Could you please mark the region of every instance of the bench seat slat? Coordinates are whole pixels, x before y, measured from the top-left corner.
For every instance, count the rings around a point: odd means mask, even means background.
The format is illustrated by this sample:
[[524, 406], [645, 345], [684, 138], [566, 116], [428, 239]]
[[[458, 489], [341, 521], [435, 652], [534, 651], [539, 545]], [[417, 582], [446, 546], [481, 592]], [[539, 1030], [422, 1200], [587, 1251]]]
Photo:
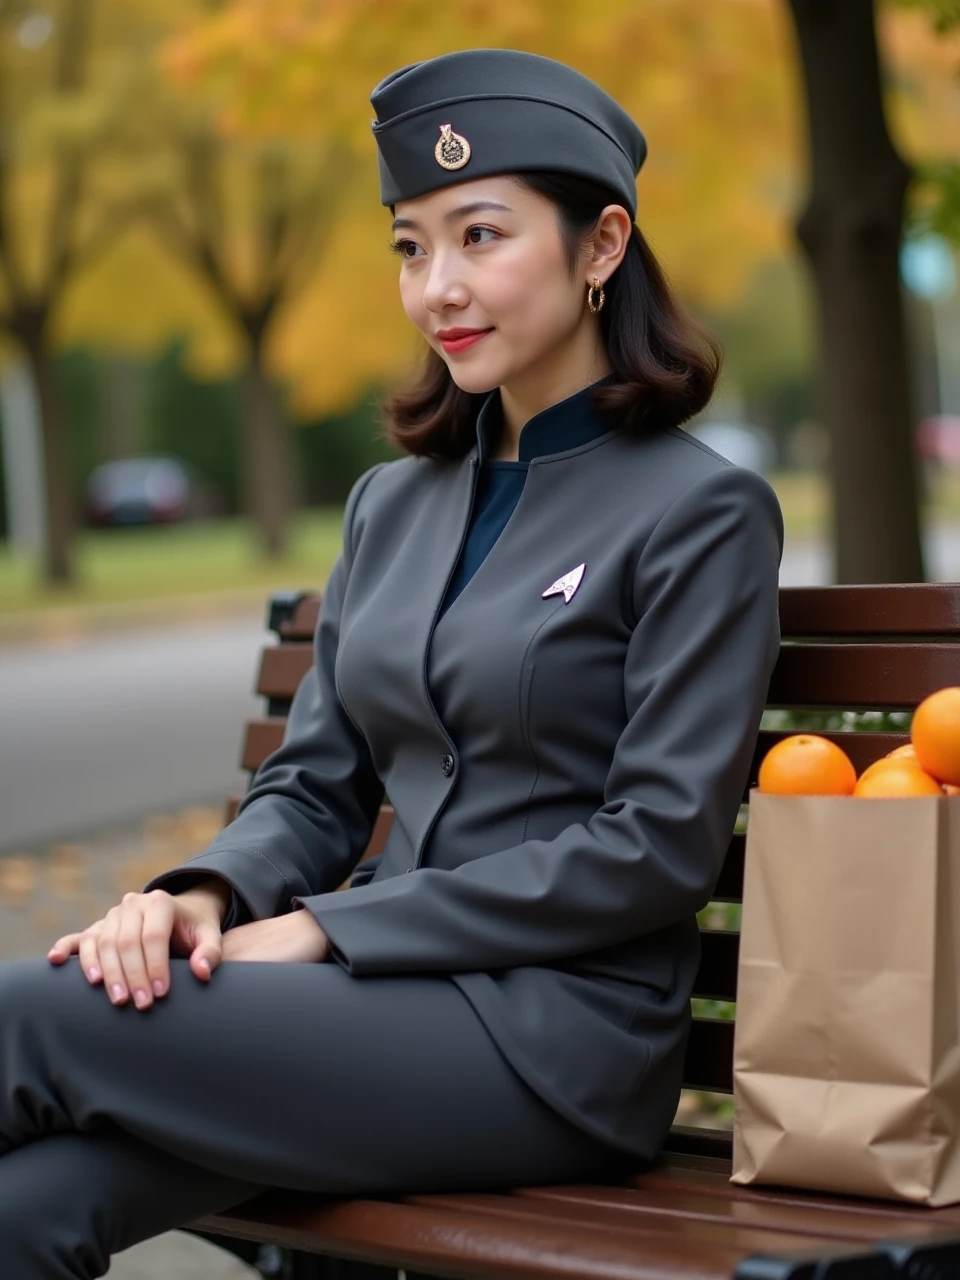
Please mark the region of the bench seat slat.
[[[830, 1207], [830, 1203], [767, 1201], [757, 1196], [712, 1195], [702, 1187], [640, 1174], [628, 1188], [607, 1185], [519, 1189], [517, 1196], [550, 1201], [564, 1214], [604, 1215], [598, 1221], [611, 1221], [668, 1217], [694, 1218], [719, 1225], [742, 1225], [764, 1230], [852, 1241], [875, 1241], [889, 1230], [890, 1222], [882, 1207], [837, 1213]], [[938, 1225], [930, 1225], [924, 1234], [939, 1234], [953, 1225], [941, 1219]]]
[[[689, 1163], [690, 1158], [667, 1153], [654, 1169], [627, 1177], [627, 1183], [644, 1195], [651, 1189], [697, 1193], [717, 1199], [736, 1203], [738, 1220], [742, 1214], [747, 1222], [753, 1205], [782, 1207], [790, 1211], [812, 1211], [830, 1215], [844, 1223], [851, 1221], [856, 1232], [869, 1229], [862, 1238], [874, 1238], [896, 1226], [898, 1221], [917, 1222], [937, 1233], [960, 1231], [960, 1204], [933, 1209], [901, 1202], [850, 1196], [837, 1197], [799, 1189], [750, 1188], [729, 1181], [730, 1166], [724, 1162], [702, 1161], [708, 1168]], [[604, 1196], [609, 1187], [586, 1188]]]
[[[637, 1232], [645, 1239], [651, 1232], [741, 1248], [745, 1251], [805, 1250], [818, 1246], [828, 1250], [834, 1240], [844, 1238], [835, 1233], [821, 1233], [778, 1226], [771, 1230], [754, 1224], [737, 1222], [732, 1214], [724, 1218], [715, 1212], [712, 1216], [707, 1212], [712, 1203], [704, 1197], [689, 1197], [692, 1211], [633, 1211], [616, 1202], [603, 1200], [603, 1193], [613, 1188], [598, 1186], [596, 1198], [591, 1202], [572, 1200], [559, 1201], [551, 1197], [547, 1188], [542, 1196], [507, 1193], [412, 1195], [404, 1198], [405, 1203], [451, 1212], [481, 1214], [505, 1221], [509, 1231], [514, 1223], [545, 1224], [550, 1230], [555, 1223], [594, 1232], [598, 1227], [611, 1234], [625, 1235]], [[692, 1209], [693, 1201], [705, 1211], [698, 1213]], [[667, 1198], [661, 1194], [661, 1204], [667, 1204]]]
[[[444, 1204], [444, 1196], [399, 1200], [346, 1200], [327, 1205], [318, 1197], [271, 1192], [252, 1202], [190, 1224], [199, 1230], [271, 1242], [295, 1249], [468, 1280], [476, 1280], [494, 1274], [507, 1280], [567, 1280], [568, 1276], [604, 1280], [727, 1280], [742, 1257], [760, 1251], [808, 1250], [819, 1242], [805, 1235], [774, 1235], [768, 1232], [673, 1219], [598, 1232], [587, 1225], [565, 1221], [562, 1216], [524, 1214], [506, 1209], [512, 1197], [489, 1197], [504, 1202], [503, 1210], [455, 1209]], [[823, 1239], [826, 1252], [837, 1242]]]

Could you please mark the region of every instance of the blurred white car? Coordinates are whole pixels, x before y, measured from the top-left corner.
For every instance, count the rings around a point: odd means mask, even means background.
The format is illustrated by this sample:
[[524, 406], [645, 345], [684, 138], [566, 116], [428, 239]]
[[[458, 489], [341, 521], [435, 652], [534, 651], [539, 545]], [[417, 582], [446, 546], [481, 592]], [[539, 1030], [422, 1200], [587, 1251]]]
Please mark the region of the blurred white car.
[[88, 520], [94, 526], [113, 526], [170, 523], [211, 515], [215, 508], [214, 496], [209, 488], [188, 464], [176, 458], [161, 456], [143, 456], [109, 462], [98, 466], [88, 478], [85, 495]]
[[770, 435], [761, 428], [739, 424], [713, 422], [686, 429], [689, 433], [735, 464], [763, 474], [771, 472], [776, 466], [776, 447]]

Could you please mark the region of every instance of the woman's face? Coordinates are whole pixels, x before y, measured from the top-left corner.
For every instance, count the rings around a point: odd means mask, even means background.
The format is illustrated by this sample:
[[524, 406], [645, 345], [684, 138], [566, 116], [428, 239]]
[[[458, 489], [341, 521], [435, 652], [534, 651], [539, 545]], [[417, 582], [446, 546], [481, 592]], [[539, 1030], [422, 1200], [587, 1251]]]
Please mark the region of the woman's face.
[[[586, 276], [570, 278], [562, 246], [555, 207], [548, 200], [504, 175], [451, 185], [418, 198], [396, 202], [393, 229], [401, 260], [400, 290], [404, 311], [447, 365], [454, 381], [463, 391], [482, 393], [540, 372], [548, 373], [574, 342], [578, 329], [594, 320], [586, 306]], [[483, 336], [471, 342], [444, 339], [448, 330], [482, 331]]]

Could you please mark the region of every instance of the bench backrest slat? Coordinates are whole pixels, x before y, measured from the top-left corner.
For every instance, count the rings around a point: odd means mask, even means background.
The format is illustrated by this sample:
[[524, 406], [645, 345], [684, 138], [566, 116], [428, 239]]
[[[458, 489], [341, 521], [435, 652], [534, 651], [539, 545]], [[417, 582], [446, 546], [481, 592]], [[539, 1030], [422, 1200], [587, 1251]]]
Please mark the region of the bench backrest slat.
[[929, 693], [958, 680], [957, 642], [932, 641], [921, 644], [912, 639], [904, 643], [783, 643], [769, 687], [768, 705], [774, 707], [802, 707], [911, 709]]
[[955, 583], [930, 584], [883, 584], [845, 585], [841, 587], [793, 587], [780, 589], [781, 634], [793, 636], [859, 636], [902, 638], [910, 636], [960, 638], [960, 594]]

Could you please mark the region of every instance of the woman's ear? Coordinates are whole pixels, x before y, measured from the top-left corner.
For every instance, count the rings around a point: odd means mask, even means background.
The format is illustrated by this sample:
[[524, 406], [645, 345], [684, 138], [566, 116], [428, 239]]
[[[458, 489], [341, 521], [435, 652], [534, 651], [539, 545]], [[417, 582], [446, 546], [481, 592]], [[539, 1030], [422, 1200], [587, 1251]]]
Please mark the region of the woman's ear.
[[608, 279], [622, 262], [633, 231], [633, 223], [627, 210], [622, 205], [612, 204], [605, 207], [600, 216], [595, 230], [590, 237], [589, 265], [591, 276], [586, 283], [591, 284], [593, 275], [598, 275], [602, 283]]

